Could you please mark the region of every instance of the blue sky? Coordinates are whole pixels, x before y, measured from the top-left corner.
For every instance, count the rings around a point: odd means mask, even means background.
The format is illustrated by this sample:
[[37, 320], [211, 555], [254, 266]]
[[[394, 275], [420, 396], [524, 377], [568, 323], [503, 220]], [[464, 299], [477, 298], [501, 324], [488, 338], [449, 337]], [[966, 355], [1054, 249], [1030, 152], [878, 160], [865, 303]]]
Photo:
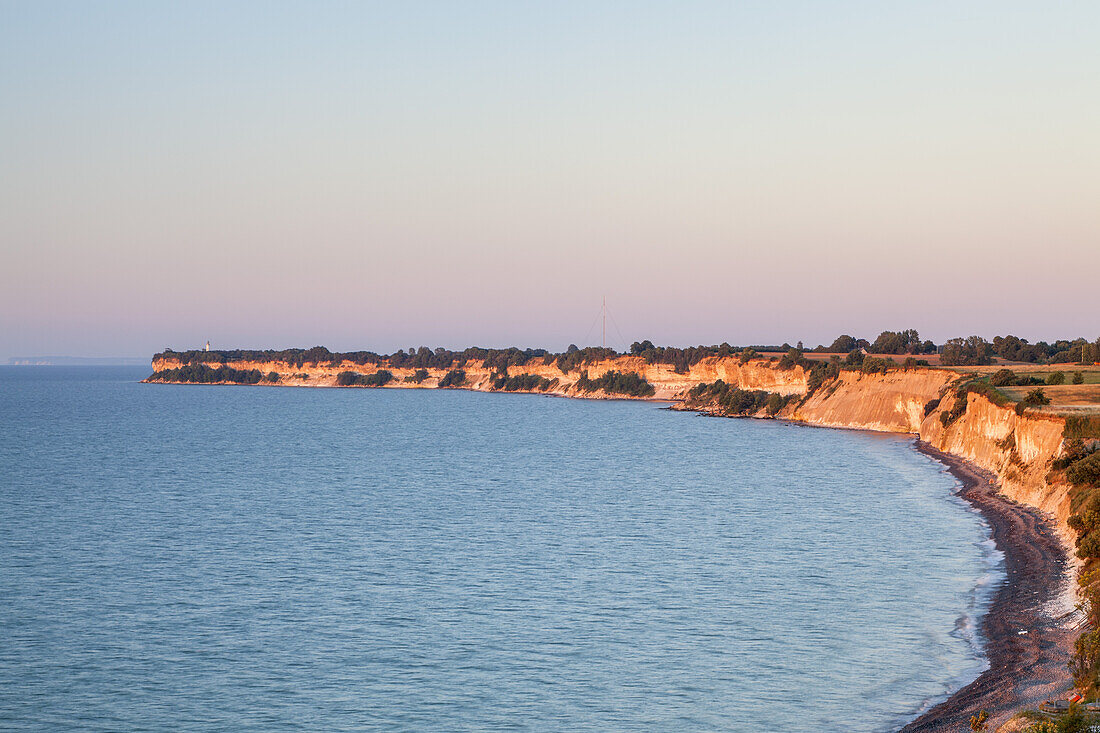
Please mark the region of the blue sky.
[[881, 330], [914, 327], [937, 342], [955, 335], [1013, 333], [1027, 337], [1099, 336], [1100, 188], [1100, 7], [1095, 3], [226, 3], [27, 3], [0, 3], [0, 358], [22, 354], [141, 355], [169, 346], [312, 346], [389, 350], [414, 344], [560, 347], [582, 340], [605, 294], [625, 338], [676, 344], [829, 341], [842, 331], [872, 338]]

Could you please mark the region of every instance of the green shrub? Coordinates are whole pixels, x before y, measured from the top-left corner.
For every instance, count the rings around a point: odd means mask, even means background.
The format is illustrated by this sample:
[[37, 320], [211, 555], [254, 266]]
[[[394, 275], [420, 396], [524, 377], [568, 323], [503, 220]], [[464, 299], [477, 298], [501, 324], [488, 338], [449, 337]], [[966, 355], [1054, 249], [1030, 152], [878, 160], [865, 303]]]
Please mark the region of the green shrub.
[[718, 413], [730, 416], [755, 414], [762, 410], [769, 415], [774, 416], [792, 401], [798, 399], [797, 395], [782, 395], [761, 390], [742, 390], [719, 379], [709, 384], [698, 384], [688, 392], [685, 404], [696, 407], [715, 406]]
[[337, 376], [337, 386], [356, 386], [379, 387], [383, 386], [393, 380], [393, 373], [387, 370], [380, 370], [372, 374], [366, 375], [350, 371], [342, 371]]
[[276, 383], [280, 381], [280, 376], [278, 372], [274, 371], [270, 371], [265, 377], [265, 381], [272, 383]]
[[[941, 413], [940, 419], [944, 426], [951, 424], [966, 412], [968, 401], [967, 395], [971, 393], [980, 394], [994, 404], [1000, 406], [1007, 406], [1010, 402], [1007, 396], [984, 379], [980, 379], [967, 382], [956, 388], [956, 399], [950, 411]], [[926, 410], [935, 409], [934, 405], [930, 408], [929, 403], [925, 405]]]
[[460, 369], [452, 369], [441, 379], [438, 385], [439, 388], [454, 388], [461, 387], [466, 381], [466, 374], [464, 370]]
[[1006, 386], [1010, 386], [1016, 383], [1017, 376], [1011, 369], [1001, 369], [989, 377], [990, 384], [996, 387]]
[[811, 396], [825, 383], [838, 377], [840, 373], [840, 367], [838, 362], [833, 361], [827, 362], [817, 361], [811, 365], [807, 379], [807, 392], [804, 399], [808, 399]]
[[1046, 380], [1048, 385], [1061, 385], [1065, 383], [1066, 376], [1063, 371], [1057, 371], [1050, 374]]
[[1050, 401], [1041, 388], [1037, 388], [1030, 391], [1026, 396], [1023, 402], [1029, 405], [1046, 405], [1050, 404]]
[[1100, 486], [1100, 450], [1075, 461], [1067, 468], [1066, 475], [1069, 481], [1076, 487], [1085, 486]]
[[861, 361], [860, 368], [861, 373], [868, 374], [878, 373], [885, 374], [889, 366], [893, 365], [893, 360], [868, 356]]
[[[574, 369], [586, 364], [613, 358], [618, 355], [615, 350], [601, 347], [587, 347], [582, 350], [571, 344], [565, 353], [560, 354], [555, 361], [556, 365], [563, 374], [567, 374]], [[677, 369], [682, 368], [687, 371], [687, 359], [683, 363], [677, 362]], [[655, 359], [660, 357], [655, 351], [640, 355], [646, 356], [648, 362], [649, 355], [653, 354]]]
[[526, 374], [510, 376], [505, 372], [493, 377], [491, 383], [492, 389], [504, 391], [545, 391], [557, 382], [534, 374]]
[[1082, 633], [1075, 642], [1073, 656], [1070, 662], [1070, 667], [1076, 686], [1082, 688], [1094, 688], [1100, 680], [1100, 630], [1093, 630]]
[[792, 395], [784, 396], [777, 393], [769, 393], [765, 406], [765, 410], [766, 414], [773, 416], [785, 407], [791, 399], [796, 396]]
[[790, 370], [804, 361], [807, 361], [800, 350], [793, 348], [788, 350], [780, 360], [777, 367], [782, 370]]
[[189, 363], [177, 368], [159, 371], [148, 377], [152, 381], [178, 382], [193, 383], [222, 383], [257, 384], [263, 380], [264, 375], [258, 369], [244, 370], [238, 370], [222, 364], [217, 368], [212, 368], [203, 363]]
[[1079, 371], [1075, 371], [1072, 376], [1072, 384], [1079, 385], [1084, 383], [1084, 374]]
[[417, 369], [414, 374], [404, 377], [403, 381], [407, 383], [412, 383], [419, 384], [426, 380], [429, 376], [429, 372], [425, 369]]
[[595, 380], [589, 379], [587, 369], [582, 374], [576, 385], [579, 391], [585, 392], [602, 391], [609, 394], [620, 394], [638, 397], [648, 397], [655, 395], [655, 388], [643, 378], [635, 372], [621, 372], [613, 370], [606, 372]]
[[388, 370], [383, 369], [362, 378], [362, 383], [366, 386], [371, 386], [380, 387], [390, 382], [394, 379], [394, 375]]

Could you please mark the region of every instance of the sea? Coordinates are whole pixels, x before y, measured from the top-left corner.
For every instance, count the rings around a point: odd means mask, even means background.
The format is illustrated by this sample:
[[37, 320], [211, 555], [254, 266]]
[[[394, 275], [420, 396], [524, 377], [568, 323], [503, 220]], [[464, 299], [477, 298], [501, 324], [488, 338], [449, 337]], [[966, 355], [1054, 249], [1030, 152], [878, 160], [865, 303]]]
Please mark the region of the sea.
[[0, 730], [29, 731], [892, 731], [985, 670], [979, 621], [1004, 573], [984, 519], [954, 494], [956, 483], [940, 464], [913, 449], [913, 438], [760, 420], [707, 418], [652, 402], [566, 399], [538, 395], [409, 389], [343, 389], [141, 384], [148, 367], [0, 367]]

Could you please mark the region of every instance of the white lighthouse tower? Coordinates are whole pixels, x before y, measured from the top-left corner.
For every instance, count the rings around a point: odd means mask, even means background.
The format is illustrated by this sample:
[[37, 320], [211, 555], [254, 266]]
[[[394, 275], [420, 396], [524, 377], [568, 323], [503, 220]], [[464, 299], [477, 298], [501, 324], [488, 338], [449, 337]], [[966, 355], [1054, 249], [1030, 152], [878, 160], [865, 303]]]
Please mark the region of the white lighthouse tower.
[[205, 353], [210, 351], [210, 343], [207, 339], [204, 349]]

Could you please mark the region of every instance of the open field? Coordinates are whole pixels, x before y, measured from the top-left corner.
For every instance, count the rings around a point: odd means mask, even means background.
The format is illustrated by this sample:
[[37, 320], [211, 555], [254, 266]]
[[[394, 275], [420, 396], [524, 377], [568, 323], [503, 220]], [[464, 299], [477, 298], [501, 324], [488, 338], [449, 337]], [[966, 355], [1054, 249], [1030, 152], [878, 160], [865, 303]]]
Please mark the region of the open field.
[[[1073, 406], [1100, 406], [1100, 385], [1094, 384], [1084, 385], [1042, 385], [1042, 390], [1051, 401], [1050, 407]], [[998, 388], [1015, 402], [1022, 400], [1034, 387], [1004, 387]]]
[[[906, 359], [911, 357], [917, 360], [927, 361], [930, 366], [939, 366], [940, 354], [907, 355], [879, 354], [870, 353], [867, 355], [879, 358], [889, 358], [901, 365]], [[848, 356], [847, 352], [843, 353], [805, 351], [802, 356], [813, 361], [828, 361], [835, 356], [842, 361]], [[761, 352], [761, 356], [781, 358], [787, 352]]]
[[1086, 385], [1100, 384], [1100, 366], [1096, 365], [1060, 364], [1050, 364], [1042, 365], [1023, 363], [999, 362], [993, 365], [987, 366], [944, 367], [961, 373], [974, 374], [991, 374], [1003, 369], [1009, 369], [1019, 375], [1035, 377], [1045, 382], [1049, 375], [1056, 372], [1063, 372], [1068, 386], [1075, 372], [1081, 372]]

